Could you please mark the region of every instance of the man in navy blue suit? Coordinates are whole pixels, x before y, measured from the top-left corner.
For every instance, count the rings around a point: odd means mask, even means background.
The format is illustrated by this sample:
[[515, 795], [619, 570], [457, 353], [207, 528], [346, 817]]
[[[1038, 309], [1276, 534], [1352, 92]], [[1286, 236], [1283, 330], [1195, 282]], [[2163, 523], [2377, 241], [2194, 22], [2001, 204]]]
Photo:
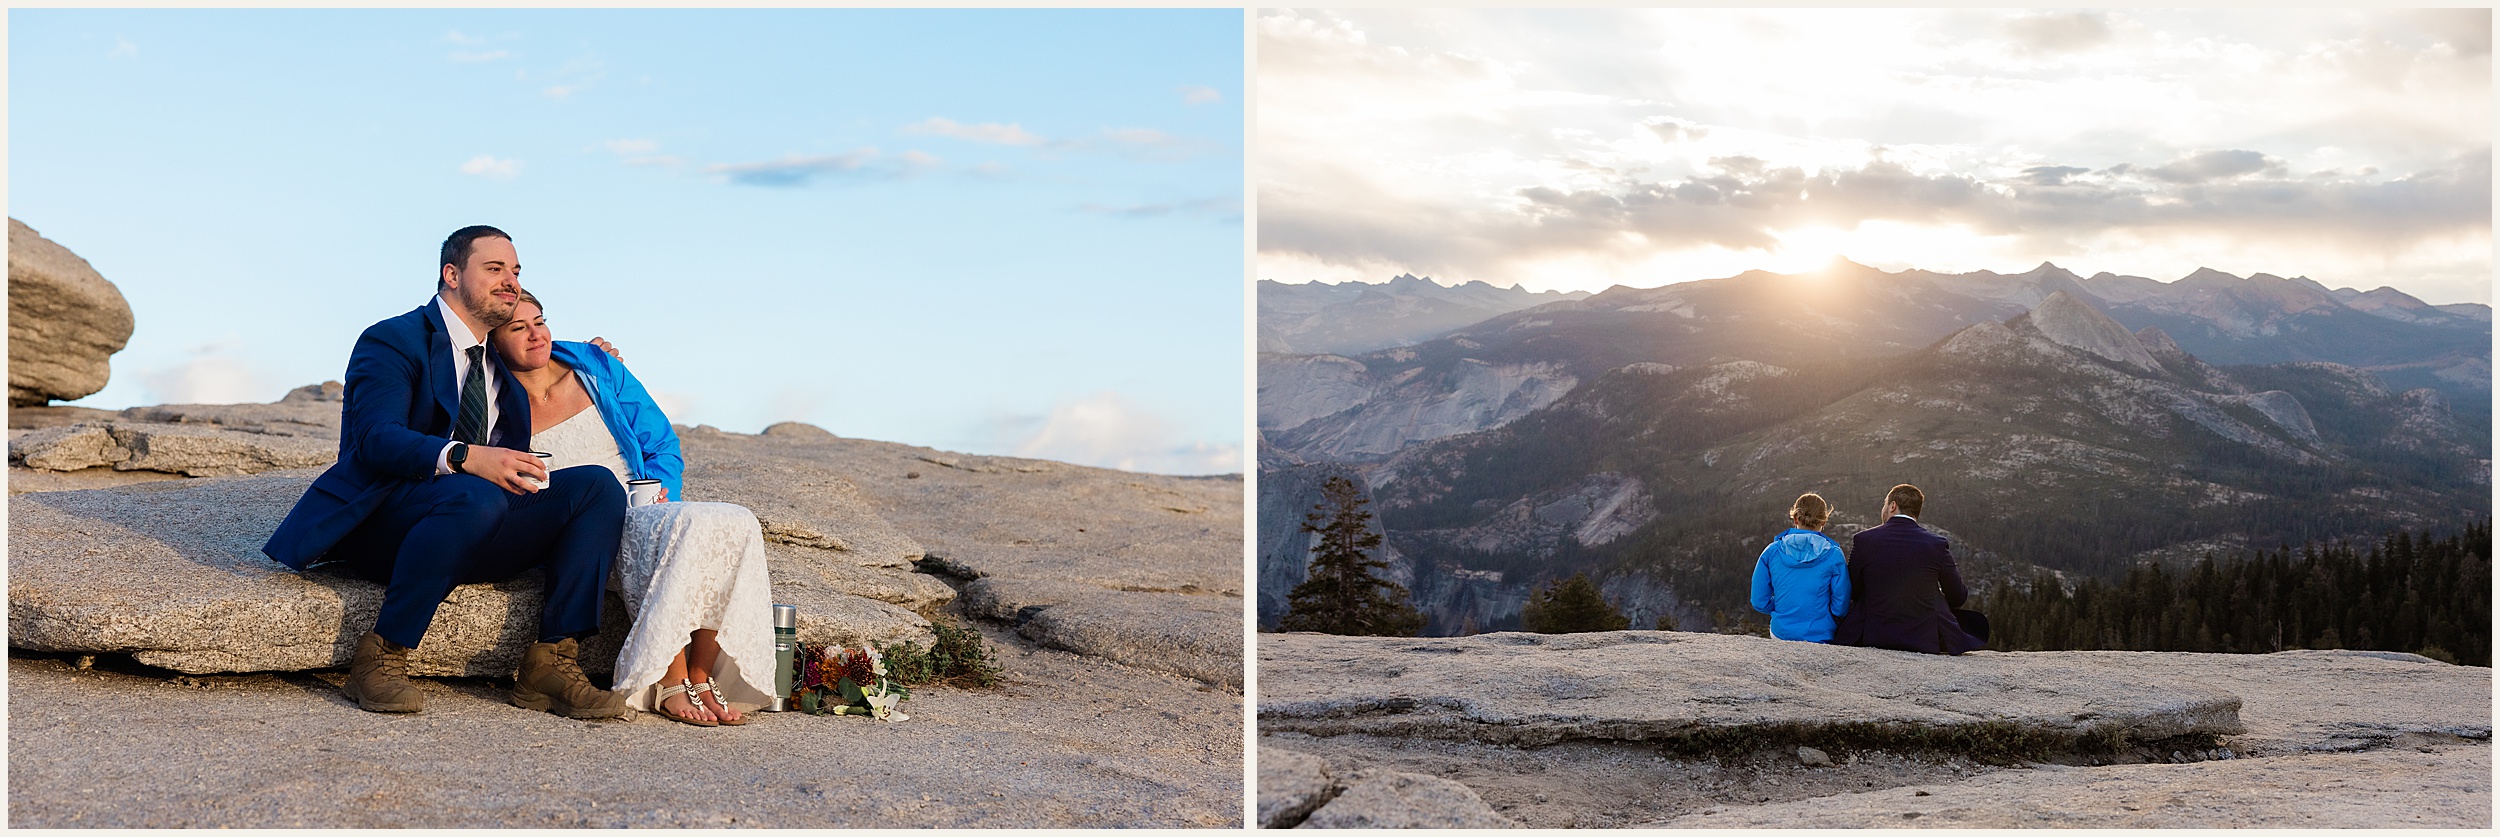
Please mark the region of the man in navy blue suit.
[[1959, 610], [1969, 595], [1945, 539], [1922, 527], [1916, 519], [1923, 509], [1923, 494], [1917, 487], [1902, 483], [1889, 491], [1882, 512], [1883, 524], [1858, 532], [1853, 538], [1848, 567], [1853, 601], [1836, 628], [1832, 644], [1956, 655], [1984, 647], [1987, 631], [1984, 618], [1972, 611]]
[[548, 576], [538, 641], [526, 649], [510, 696], [516, 705], [583, 718], [621, 717], [627, 711], [622, 697], [592, 685], [578, 666], [578, 639], [597, 633], [608, 572], [621, 538], [625, 503], [619, 483], [602, 467], [567, 468], [551, 474], [528, 452], [531, 426], [527, 395], [482, 340], [510, 320], [518, 296], [520, 264], [510, 236], [490, 226], [471, 226], [455, 232], [442, 244], [436, 295], [419, 308], [368, 327], [357, 339], [346, 370], [339, 459], [310, 486], [262, 550], [292, 569], [332, 560], [387, 587], [375, 627], [359, 640], [343, 692], [369, 712], [421, 711], [424, 697], [406, 675], [406, 656], [422, 639], [441, 601], [459, 584], [507, 579], [542, 566]]

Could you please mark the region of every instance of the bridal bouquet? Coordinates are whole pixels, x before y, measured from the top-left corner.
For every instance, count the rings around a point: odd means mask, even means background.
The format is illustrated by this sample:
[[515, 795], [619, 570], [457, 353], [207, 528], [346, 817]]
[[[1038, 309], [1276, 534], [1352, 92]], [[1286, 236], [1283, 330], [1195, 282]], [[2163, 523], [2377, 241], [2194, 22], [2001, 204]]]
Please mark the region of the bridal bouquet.
[[890, 677], [881, 656], [872, 649], [853, 649], [836, 646], [817, 646], [802, 643], [797, 648], [794, 705], [809, 714], [865, 715], [892, 722], [908, 720], [909, 716], [896, 710], [898, 704], [909, 697], [908, 689]]

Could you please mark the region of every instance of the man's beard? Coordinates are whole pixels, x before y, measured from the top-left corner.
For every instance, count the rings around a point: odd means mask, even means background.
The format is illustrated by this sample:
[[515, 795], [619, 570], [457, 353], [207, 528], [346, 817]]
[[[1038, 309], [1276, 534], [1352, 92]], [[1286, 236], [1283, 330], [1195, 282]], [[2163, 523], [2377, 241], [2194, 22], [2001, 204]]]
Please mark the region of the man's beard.
[[465, 290], [461, 293], [463, 305], [489, 332], [509, 323], [517, 306], [517, 300], [508, 302], [494, 297], [492, 289], [486, 289], [472, 299]]

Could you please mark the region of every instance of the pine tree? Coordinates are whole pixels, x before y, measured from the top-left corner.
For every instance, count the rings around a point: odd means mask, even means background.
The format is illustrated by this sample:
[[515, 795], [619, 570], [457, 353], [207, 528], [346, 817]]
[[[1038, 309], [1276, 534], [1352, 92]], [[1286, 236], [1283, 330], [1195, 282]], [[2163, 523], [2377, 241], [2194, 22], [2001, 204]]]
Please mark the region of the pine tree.
[[1584, 574], [1575, 574], [1569, 578], [1531, 594], [1523, 609], [1522, 622], [1527, 630], [1540, 633], [1569, 633], [1625, 630], [1630, 620], [1608, 603]]
[[1374, 570], [1387, 568], [1387, 560], [1372, 555], [1383, 539], [1369, 527], [1373, 515], [1363, 507], [1369, 503], [1350, 479], [1332, 476], [1322, 484], [1323, 501], [1306, 518], [1299, 531], [1319, 534], [1307, 579], [1289, 593], [1289, 611], [1279, 622], [1280, 629], [1348, 635], [1413, 636], [1421, 630], [1425, 618], [1408, 602], [1409, 592], [1402, 586], [1374, 575]]

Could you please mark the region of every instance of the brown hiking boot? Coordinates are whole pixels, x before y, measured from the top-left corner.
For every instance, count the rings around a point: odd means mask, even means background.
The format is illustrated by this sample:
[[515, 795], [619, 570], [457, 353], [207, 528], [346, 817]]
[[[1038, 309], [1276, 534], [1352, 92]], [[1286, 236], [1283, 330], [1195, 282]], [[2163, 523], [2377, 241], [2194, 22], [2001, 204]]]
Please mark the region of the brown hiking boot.
[[547, 711], [578, 719], [623, 718], [628, 712], [625, 696], [599, 688], [590, 683], [578, 663], [578, 642], [571, 637], [555, 643], [533, 643], [525, 649], [510, 696], [513, 704], [527, 709]]
[[342, 688], [342, 693], [368, 712], [412, 713], [422, 711], [424, 700], [422, 694], [407, 678], [406, 656], [411, 649], [391, 642], [370, 631], [360, 639], [351, 663], [350, 673]]

